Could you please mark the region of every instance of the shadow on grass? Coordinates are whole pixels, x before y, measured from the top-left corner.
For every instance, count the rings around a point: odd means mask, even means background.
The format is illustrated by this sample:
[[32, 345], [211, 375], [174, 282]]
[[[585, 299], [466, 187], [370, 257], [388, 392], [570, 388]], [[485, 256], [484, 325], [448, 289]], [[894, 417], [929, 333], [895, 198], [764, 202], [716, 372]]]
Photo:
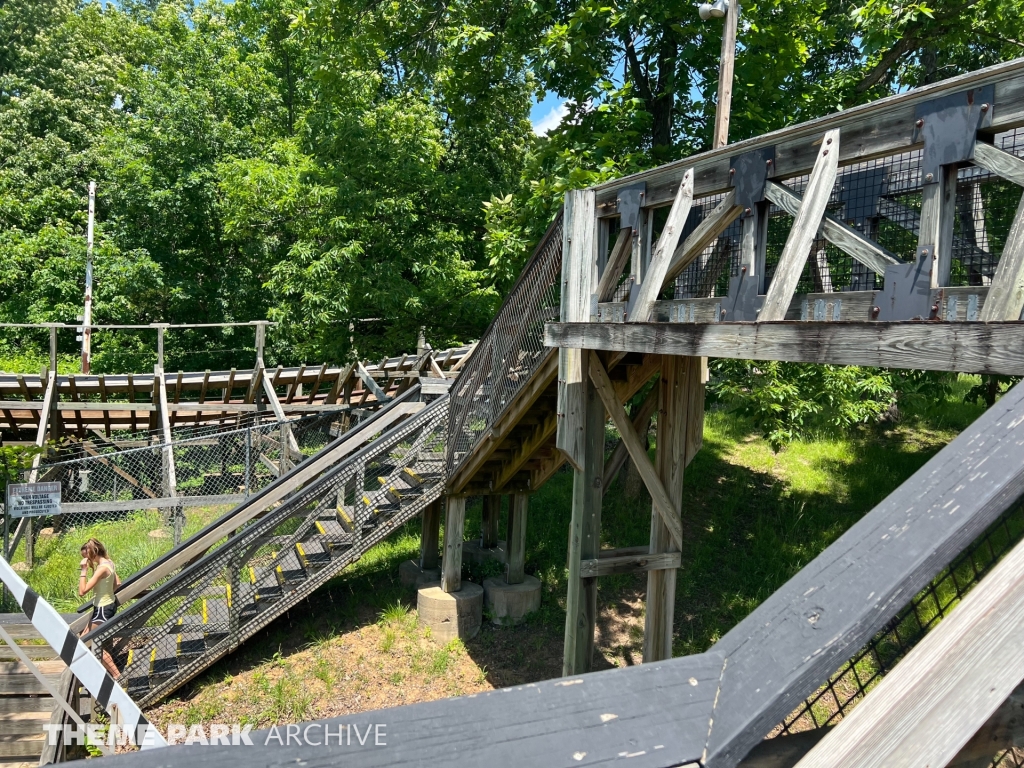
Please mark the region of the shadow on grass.
[[[709, 413], [703, 448], [685, 473], [684, 543], [677, 583], [674, 655], [703, 652], [926, 462], [946, 442], [981, 412], [965, 405], [937, 421], [926, 417], [903, 425], [865, 429], [843, 440], [825, 437], [793, 444], [775, 455], [757, 435], [751, 423], [734, 414]], [[565, 569], [573, 475], [564, 468], [531, 498], [528, 515], [526, 572], [542, 580], [542, 609], [518, 627], [494, 627], [486, 621], [479, 634], [464, 645], [491, 685], [502, 687], [556, 677], [561, 674], [567, 573]], [[402, 587], [397, 574], [401, 561], [418, 556], [420, 521], [415, 519], [345, 572], [201, 676], [174, 698], [187, 698], [192, 690], [291, 654], [323, 638], [378, 622], [381, 612], [398, 602], [415, 608], [415, 592]], [[638, 663], [642, 657], [645, 574], [607, 577], [600, 579], [597, 669]], [[603, 546], [616, 547], [643, 545], [649, 538], [651, 507], [646, 492], [628, 495], [619, 479], [606, 490], [602, 516]], [[473, 498], [467, 506], [466, 539], [480, 537], [482, 502]], [[485, 573], [467, 564], [463, 578], [481, 581]], [[504, 502], [500, 530], [504, 539], [508, 511]]]

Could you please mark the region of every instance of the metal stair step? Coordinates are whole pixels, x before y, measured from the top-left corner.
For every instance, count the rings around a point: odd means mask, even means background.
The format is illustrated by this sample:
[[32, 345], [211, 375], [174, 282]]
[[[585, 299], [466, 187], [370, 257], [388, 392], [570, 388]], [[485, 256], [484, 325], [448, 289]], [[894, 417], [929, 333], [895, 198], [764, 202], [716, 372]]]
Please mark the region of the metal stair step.
[[274, 569], [277, 578], [282, 587], [288, 584], [294, 584], [305, 580], [308, 575], [305, 569], [299, 559], [298, 553], [292, 549], [280, 554]]
[[299, 560], [306, 571], [314, 569], [319, 569], [329, 564], [332, 560], [331, 554], [328, 548], [315, 539], [310, 539], [296, 544], [296, 550]]

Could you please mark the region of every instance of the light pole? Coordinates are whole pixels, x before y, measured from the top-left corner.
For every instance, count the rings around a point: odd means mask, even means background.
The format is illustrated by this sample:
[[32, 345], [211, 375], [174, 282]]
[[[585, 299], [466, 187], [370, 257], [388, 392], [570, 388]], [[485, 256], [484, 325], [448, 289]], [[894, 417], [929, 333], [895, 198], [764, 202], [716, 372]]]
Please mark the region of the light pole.
[[715, 125], [713, 140], [713, 148], [718, 148], [728, 143], [728, 137], [734, 74], [736, 39], [739, 10], [739, 0], [714, 0], [714, 2], [705, 2], [699, 6], [699, 15], [705, 21], [712, 18], [725, 18], [720, 59], [720, 68]]

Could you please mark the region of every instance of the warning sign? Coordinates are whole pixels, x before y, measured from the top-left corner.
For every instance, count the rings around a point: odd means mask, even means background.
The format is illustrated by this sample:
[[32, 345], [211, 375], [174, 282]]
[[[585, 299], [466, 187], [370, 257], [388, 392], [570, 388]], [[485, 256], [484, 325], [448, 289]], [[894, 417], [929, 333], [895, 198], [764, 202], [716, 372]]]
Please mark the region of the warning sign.
[[7, 486], [7, 507], [12, 518], [50, 516], [61, 515], [61, 484], [57, 482], [12, 484]]

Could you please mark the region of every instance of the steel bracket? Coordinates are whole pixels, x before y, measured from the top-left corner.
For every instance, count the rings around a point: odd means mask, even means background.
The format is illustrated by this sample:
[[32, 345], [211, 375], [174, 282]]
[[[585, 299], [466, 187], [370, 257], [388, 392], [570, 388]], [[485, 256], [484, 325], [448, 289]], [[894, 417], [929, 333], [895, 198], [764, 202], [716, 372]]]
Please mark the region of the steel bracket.
[[923, 245], [918, 248], [916, 257], [913, 263], [889, 265], [886, 269], [884, 277], [884, 288], [878, 295], [877, 320], [885, 321], [930, 320], [934, 314], [931, 301], [931, 274], [934, 263], [934, 246]]
[[730, 181], [735, 193], [735, 204], [744, 208], [744, 217], [753, 211], [756, 204], [765, 200], [765, 181], [773, 176], [775, 167], [775, 146], [769, 146], [735, 156], [730, 159]]
[[752, 275], [745, 269], [741, 269], [740, 274], [730, 278], [729, 292], [727, 296], [722, 298], [719, 321], [748, 322], [756, 321], [759, 313], [763, 306], [766, 297], [758, 294], [760, 281], [757, 275]]
[[973, 160], [977, 131], [991, 127], [994, 104], [994, 84], [984, 86], [941, 97], [918, 105], [915, 112], [916, 122], [914, 141], [924, 143], [921, 168], [923, 183], [938, 183], [941, 166]]
[[646, 190], [646, 182], [640, 182], [620, 189], [617, 194], [617, 210], [620, 217], [620, 228], [630, 227], [636, 232], [637, 230], [640, 210]]

